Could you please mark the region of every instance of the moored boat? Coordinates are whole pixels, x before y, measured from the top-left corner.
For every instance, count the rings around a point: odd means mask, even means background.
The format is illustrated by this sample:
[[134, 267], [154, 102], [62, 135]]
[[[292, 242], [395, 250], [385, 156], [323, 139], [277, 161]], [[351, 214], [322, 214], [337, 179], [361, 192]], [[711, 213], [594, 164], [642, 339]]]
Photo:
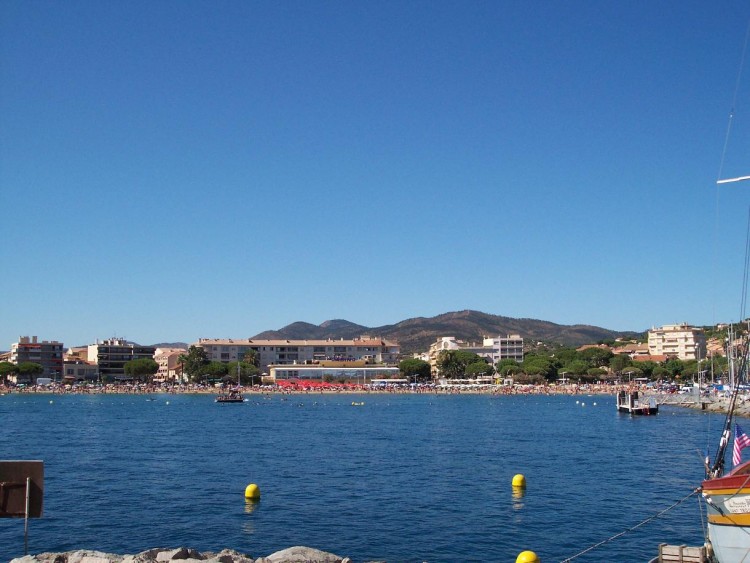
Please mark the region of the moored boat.
[[735, 468], [725, 476], [704, 480], [702, 484], [702, 493], [707, 509], [707, 517], [708, 535], [715, 559], [721, 563], [745, 561], [750, 557], [750, 501], [750, 462], [745, 462]]
[[215, 402], [220, 403], [244, 403], [244, 398], [240, 392], [236, 390], [231, 390], [226, 394], [220, 395], [216, 397]]
[[234, 389], [230, 389], [228, 393], [217, 396], [215, 402], [220, 403], [244, 403], [244, 398], [239, 390], [241, 386], [240, 371], [240, 366], [238, 361], [237, 370], [237, 387]]

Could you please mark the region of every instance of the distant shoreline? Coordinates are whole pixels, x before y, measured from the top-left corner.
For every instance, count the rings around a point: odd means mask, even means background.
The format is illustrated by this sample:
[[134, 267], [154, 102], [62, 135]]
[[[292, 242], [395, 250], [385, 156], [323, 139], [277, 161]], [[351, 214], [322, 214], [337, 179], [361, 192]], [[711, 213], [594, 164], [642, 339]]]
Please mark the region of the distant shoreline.
[[[615, 395], [620, 391], [638, 391], [655, 398], [660, 405], [669, 405], [714, 413], [727, 414], [729, 399], [725, 397], [713, 396], [668, 395], [655, 393], [643, 386], [595, 384], [577, 385], [563, 385], [522, 385], [518, 386], [486, 385], [478, 386], [468, 385], [405, 387], [376, 387], [357, 385], [326, 388], [319, 387], [307, 388], [300, 386], [295, 388], [266, 386], [258, 387], [243, 387], [238, 391], [247, 397], [267, 396], [344, 395], [360, 395], [364, 394], [381, 395], [487, 395], [502, 396], [525, 395], [564, 395], [575, 396], [598, 395]], [[227, 388], [209, 388], [194, 385], [173, 387], [141, 386], [136, 387], [109, 384], [100, 387], [69, 389], [63, 387], [35, 386], [19, 389], [0, 385], [0, 395], [10, 394], [25, 395], [207, 395], [217, 396], [226, 392]], [[735, 411], [736, 416], [750, 418], [750, 397], [740, 396]]]
[[[489, 385], [466, 385], [399, 387], [378, 387], [355, 385], [327, 388], [316, 386], [276, 387], [270, 386], [238, 388], [241, 394], [253, 396], [264, 395], [344, 395], [367, 394], [451, 394], [526, 395], [613, 395], [622, 390], [630, 389], [633, 387], [601, 384], [588, 384], [586, 385], [523, 385], [515, 386]], [[177, 395], [188, 394], [213, 395], [217, 396], [226, 393], [228, 388], [208, 388], [200, 386], [187, 386], [166, 388], [154, 386], [141, 386], [105, 385], [100, 387], [69, 389], [63, 387], [35, 386], [18, 389], [0, 386], [0, 393], [8, 394], [85, 395], [114, 394], [123, 395], [149, 395], [158, 394]]]

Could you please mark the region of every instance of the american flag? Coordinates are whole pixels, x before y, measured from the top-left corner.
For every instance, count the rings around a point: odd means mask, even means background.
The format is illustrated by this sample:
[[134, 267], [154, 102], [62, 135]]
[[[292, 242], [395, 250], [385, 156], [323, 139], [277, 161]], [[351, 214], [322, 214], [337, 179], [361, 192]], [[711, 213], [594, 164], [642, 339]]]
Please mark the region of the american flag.
[[736, 466], [740, 464], [742, 459], [741, 452], [743, 448], [750, 446], [750, 437], [747, 436], [738, 425], [735, 425], [735, 431], [733, 449], [733, 465]]

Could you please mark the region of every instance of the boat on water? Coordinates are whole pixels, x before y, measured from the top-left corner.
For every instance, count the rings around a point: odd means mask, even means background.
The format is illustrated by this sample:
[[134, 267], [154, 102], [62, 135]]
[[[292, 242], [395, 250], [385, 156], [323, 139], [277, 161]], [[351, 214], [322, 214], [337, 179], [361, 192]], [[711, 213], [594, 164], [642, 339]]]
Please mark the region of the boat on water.
[[628, 391], [621, 391], [617, 393], [616, 407], [618, 412], [628, 413], [632, 415], [654, 415], [658, 413], [659, 406], [654, 398], [644, 399], [640, 398], [638, 391], [626, 392]]
[[[706, 476], [701, 485], [700, 490], [706, 509], [706, 541], [714, 561], [721, 563], [732, 563], [742, 561], [750, 561], [750, 461], [742, 463], [742, 450], [750, 445], [750, 438], [735, 424], [732, 459], [734, 468], [728, 473], [724, 474], [725, 456], [732, 432], [732, 425], [741, 387], [740, 382], [747, 380], [748, 334], [746, 333], [741, 345], [734, 348], [734, 354], [730, 356], [730, 374], [734, 376], [734, 384], [719, 445], [713, 464], [707, 456], [705, 462]], [[738, 370], [734, 370], [735, 362], [739, 364]]]
[[228, 393], [220, 395], [216, 397], [215, 402], [220, 403], [244, 403], [244, 398], [241, 393], [237, 390], [232, 389]]
[[227, 394], [222, 394], [216, 397], [215, 402], [220, 403], [243, 403], [245, 400], [240, 391], [241, 386], [240, 373], [240, 365], [238, 361], [237, 368], [237, 387], [234, 389], [230, 389]]
[[750, 556], [750, 462], [746, 462], [734, 468], [728, 475], [704, 480], [701, 487], [701, 492], [707, 508], [707, 517], [708, 537], [714, 559], [720, 563], [746, 561]]

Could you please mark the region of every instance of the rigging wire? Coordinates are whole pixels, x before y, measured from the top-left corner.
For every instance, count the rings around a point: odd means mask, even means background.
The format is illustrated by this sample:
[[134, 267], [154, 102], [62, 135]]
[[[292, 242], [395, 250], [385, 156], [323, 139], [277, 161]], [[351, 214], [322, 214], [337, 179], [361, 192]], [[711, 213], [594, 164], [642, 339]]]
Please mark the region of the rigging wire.
[[[719, 198], [721, 180], [734, 118], [737, 101], [742, 80], [748, 47], [750, 43], [750, 21], [748, 21], [740, 62], [735, 84], [725, 137], [724, 144], [721, 155], [716, 186], [715, 218], [714, 233], [714, 249], [713, 254], [714, 270], [716, 270], [716, 257], [718, 253]], [[713, 465], [706, 476], [710, 478], [721, 476], [724, 470], [724, 456], [731, 434], [731, 425], [739, 387], [739, 379], [735, 384], [735, 388], [732, 393], [722, 435]], [[746, 237], [745, 258], [742, 289], [740, 319], [744, 319], [748, 280], [748, 273], [750, 262], [750, 218], [748, 224], [748, 233]], [[743, 357], [740, 366], [740, 375], [746, 370], [745, 361], [747, 357]], [[716, 322], [715, 316], [716, 296], [714, 287], [714, 295], [712, 300], [714, 304], [713, 318]]]
[[732, 128], [734, 115], [741, 82], [742, 74], [743, 74], [748, 44], [750, 41], [750, 22], [749, 20], [746, 33], [739, 67], [734, 90], [724, 143], [718, 172], [717, 181], [721, 179], [724, 164]]
[[572, 556], [561, 561], [561, 563], [567, 563], [585, 554], [634, 530], [652, 521], [673, 509], [700, 491], [697, 488], [688, 495], [666, 508], [631, 527], [589, 547], [582, 551]]
[[750, 267], [750, 208], [748, 211], [748, 220], [746, 236], [745, 259], [743, 275], [742, 291], [740, 313], [740, 321], [746, 319], [745, 313], [746, 311], [748, 281], [748, 274]]

